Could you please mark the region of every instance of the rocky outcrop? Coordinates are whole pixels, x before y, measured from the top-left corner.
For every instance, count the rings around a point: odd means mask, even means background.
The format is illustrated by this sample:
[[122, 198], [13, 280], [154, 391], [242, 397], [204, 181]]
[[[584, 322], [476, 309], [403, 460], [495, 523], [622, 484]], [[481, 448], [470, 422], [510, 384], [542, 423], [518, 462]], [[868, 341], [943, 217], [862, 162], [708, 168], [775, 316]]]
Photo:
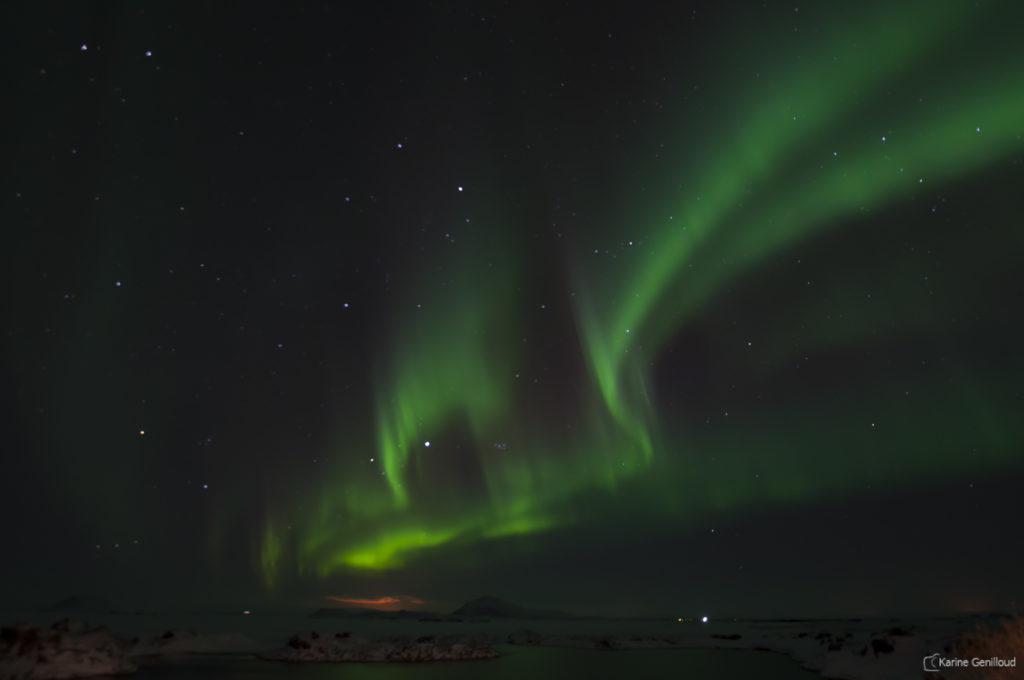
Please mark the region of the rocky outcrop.
[[65, 619], [49, 628], [19, 625], [0, 628], [0, 680], [23, 680], [76, 678], [98, 675], [128, 674], [137, 671], [136, 666], [128, 660], [124, 647], [103, 626], [92, 628]]
[[428, 636], [413, 638], [390, 638], [379, 640], [369, 640], [347, 633], [337, 633], [333, 637], [314, 632], [309, 635], [294, 635], [283, 647], [260, 657], [267, 660], [287, 661], [348, 662], [414, 662], [443, 661], [493, 658], [498, 656], [490, 641], [482, 637], [459, 636], [438, 637]]
[[540, 646], [546, 643], [545, 637], [536, 631], [527, 629], [515, 630], [507, 636], [507, 642], [512, 645], [529, 646]]
[[171, 656], [198, 653], [251, 653], [257, 651], [257, 645], [245, 636], [236, 633], [222, 634], [200, 634], [190, 631], [170, 631], [145, 639], [136, 638], [127, 644], [126, 653], [130, 656]]

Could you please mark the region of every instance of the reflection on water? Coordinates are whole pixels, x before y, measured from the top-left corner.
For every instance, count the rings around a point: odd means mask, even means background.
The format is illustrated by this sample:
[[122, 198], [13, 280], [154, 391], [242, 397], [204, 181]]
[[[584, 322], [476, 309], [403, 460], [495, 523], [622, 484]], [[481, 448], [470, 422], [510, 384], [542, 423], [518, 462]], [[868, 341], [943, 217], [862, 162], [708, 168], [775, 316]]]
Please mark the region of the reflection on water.
[[412, 664], [335, 664], [266, 662], [249, 657], [224, 655], [187, 657], [176, 661], [154, 661], [143, 664], [135, 678], [149, 680], [256, 678], [310, 680], [344, 679], [361, 680], [411, 680], [415, 679], [460, 680], [492, 679], [539, 680], [576, 677], [585, 678], [613, 677], [634, 680], [674, 678], [719, 680], [756, 678], [760, 680], [813, 680], [818, 674], [805, 670], [785, 655], [747, 650], [625, 650], [609, 651], [555, 648], [522, 647], [498, 645], [501, 657], [490, 660]]

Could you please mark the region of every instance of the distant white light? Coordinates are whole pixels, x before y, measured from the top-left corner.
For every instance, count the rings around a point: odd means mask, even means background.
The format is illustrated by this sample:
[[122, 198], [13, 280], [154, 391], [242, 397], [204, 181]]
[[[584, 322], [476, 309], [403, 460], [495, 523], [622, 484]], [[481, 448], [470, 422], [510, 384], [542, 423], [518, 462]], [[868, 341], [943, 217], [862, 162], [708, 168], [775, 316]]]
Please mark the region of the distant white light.
[[424, 447], [430, 448], [430, 442], [429, 440], [424, 442]]
[[82, 44], [80, 47], [80, 51], [87, 51], [88, 49], [87, 44]]
[[886, 140], [886, 136], [882, 136], [881, 139], [882, 142], [885, 142]]
[[116, 287], [121, 287], [122, 283], [121, 281], [116, 281], [115, 284]]
[[202, 487], [204, 490], [210, 488], [207, 486], [209, 485], [204, 483], [202, 486]]
[[150, 57], [152, 56], [152, 51], [148, 50], [145, 52], [145, 56]]
[[630, 329], [626, 329], [625, 333], [629, 334], [631, 331]]
[[457, 189], [460, 192], [464, 191], [462, 186], [458, 186]]
[[709, 619], [708, 618], [706, 615], [701, 618], [702, 623], [707, 623]]
[[979, 132], [980, 134], [980, 127], [976, 127], [976, 132]]
[[403, 147], [402, 143], [397, 143], [397, 147], [398, 149], [402, 149]]
[[342, 304], [344, 308], [348, 308], [349, 307], [349, 303], [346, 302]]

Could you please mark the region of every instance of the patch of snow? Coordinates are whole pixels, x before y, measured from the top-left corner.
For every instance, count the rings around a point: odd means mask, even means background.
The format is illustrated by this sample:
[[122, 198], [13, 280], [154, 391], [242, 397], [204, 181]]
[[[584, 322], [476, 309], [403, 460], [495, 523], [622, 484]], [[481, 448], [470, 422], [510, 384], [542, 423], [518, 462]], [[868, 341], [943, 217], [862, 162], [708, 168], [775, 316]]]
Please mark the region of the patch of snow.
[[0, 677], [39, 680], [52, 680], [100, 675], [130, 674], [138, 669], [128, 660], [123, 645], [102, 626], [93, 628], [65, 619], [48, 628], [25, 625], [8, 626], [0, 629]]

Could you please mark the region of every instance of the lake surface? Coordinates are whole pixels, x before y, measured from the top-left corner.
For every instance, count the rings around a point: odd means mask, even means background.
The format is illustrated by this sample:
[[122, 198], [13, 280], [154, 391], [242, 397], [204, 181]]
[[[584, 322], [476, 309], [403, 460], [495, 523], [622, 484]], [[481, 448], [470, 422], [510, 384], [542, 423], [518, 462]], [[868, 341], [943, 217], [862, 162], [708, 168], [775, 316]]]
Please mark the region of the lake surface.
[[340, 679], [365, 680], [474, 680], [478, 679], [539, 680], [570, 678], [625, 678], [635, 680], [674, 678], [720, 680], [738, 679], [777, 680], [813, 680], [820, 676], [803, 668], [783, 654], [745, 650], [599, 650], [529, 647], [497, 645], [502, 657], [486, 660], [413, 664], [291, 663], [262, 661], [250, 656], [230, 655], [198, 655], [166, 661], [156, 660], [141, 665], [138, 673], [132, 677], [141, 680], [207, 679], [224, 680], [236, 678], [314, 680]]

